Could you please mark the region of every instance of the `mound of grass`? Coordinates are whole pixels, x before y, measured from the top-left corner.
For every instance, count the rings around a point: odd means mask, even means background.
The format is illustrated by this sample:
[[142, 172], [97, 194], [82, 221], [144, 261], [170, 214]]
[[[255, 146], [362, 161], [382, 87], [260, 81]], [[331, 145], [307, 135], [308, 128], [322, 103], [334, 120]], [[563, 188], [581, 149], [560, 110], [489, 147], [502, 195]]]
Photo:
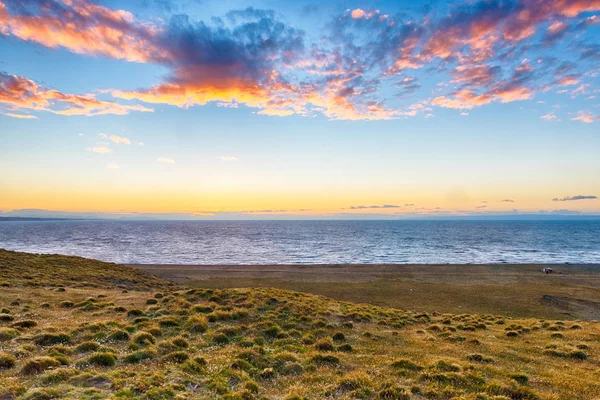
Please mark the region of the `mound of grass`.
[[129, 289], [146, 290], [156, 290], [156, 288], [168, 288], [174, 285], [158, 279], [140, 271], [114, 264], [78, 257], [55, 255], [46, 255], [17, 252], [0, 249], [0, 265], [2, 265], [2, 279], [10, 283], [12, 287], [23, 286], [34, 286], [45, 285], [57, 287], [62, 286], [72, 286], [76, 283], [84, 283], [89, 286], [112, 288], [119, 286]]
[[0, 352], [0, 370], [9, 369], [13, 368], [16, 364], [16, 359], [12, 356], [8, 354], [1, 354]]
[[106, 367], [111, 367], [115, 365], [117, 359], [114, 353], [108, 352], [100, 352], [94, 354], [87, 359], [87, 363], [95, 366]]
[[53, 357], [37, 357], [26, 362], [22, 368], [21, 373], [25, 375], [29, 375], [38, 374], [49, 369], [54, 368], [60, 367], [61, 363]]

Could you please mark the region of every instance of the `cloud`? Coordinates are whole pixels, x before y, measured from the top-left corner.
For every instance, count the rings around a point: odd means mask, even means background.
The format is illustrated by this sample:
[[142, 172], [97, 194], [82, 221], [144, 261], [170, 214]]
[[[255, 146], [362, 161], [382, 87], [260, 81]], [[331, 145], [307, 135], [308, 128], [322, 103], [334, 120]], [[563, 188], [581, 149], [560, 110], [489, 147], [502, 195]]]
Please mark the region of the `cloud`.
[[106, 169], [118, 169], [119, 167], [119, 165], [115, 162], [111, 162], [109, 163], [108, 163], [106, 167], [108, 168]]
[[552, 112], [550, 112], [540, 117], [540, 119], [547, 121], [560, 121], [560, 119]]
[[14, 118], [21, 119], [37, 119], [37, 117], [32, 115], [23, 114], [9, 113], [4, 113], [3, 115]]
[[146, 144], [143, 142], [137, 142], [137, 145], [139, 146], [143, 146]]
[[96, 153], [107, 153], [111, 152], [111, 149], [106, 147], [98, 146], [96, 147], [88, 148], [85, 150], [90, 151]]
[[562, 201], [560, 202], [569, 201], [585, 200], [592, 199], [597, 199], [597, 196], [591, 195], [577, 195], [575, 196], [569, 196], [562, 198], [554, 198], [553, 201]]
[[571, 120], [578, 121], [580, 121], [584, 123], [593, 123], [596, 118], [592, 112], [580, 111], [579, 110], [576, 117], [571, 118]]
[[81, 95], [65, 94], [56, 90], [49, 90], [44, 88], [27, 78], [0, 72], [0, 105], [12, 111], [25, 110], [43, 111], [61, 115], [79, 115], [90, 116], [111, 114], [124, 115], [131, 111], [152, 112], [153, 110], [140, 105], [123, 105], [115, 102], [99, 100], [93, 95]]
[[116, 136], [117, 135], [112, 135], [108, 138], [113, 142], [119, 144], [127, 144], [127, 145], [131, 144], [130, 140], [128, 138]]
[[160, 163], [162, 163], [175, 164], [175, 160], [170, 158], [161, 157], [156, 160], [156, 161]]
[[347, 209], [351, 210], [355, 210], [372, 209], [392, 209], [401, 208], [401, 206], [397, 205], [393, 205], [386, 204], [382, 205], [366, 205], [352, 206]]
[[22, 40], [34, 42], [50, 48], [62, 47], [78, 54], [100, 55], [137, 62], [144, 62], [166, 58], [165, 50], [157, 47], [155, 41], [160, 30], [151, 25], [137, 22], [131, 12], [120, 10], [112, 10], [85, 0], [71, 0], [67, 1], [49, 0], [40, 1], [34, 0], [4, 0], [0, 5], [0, 32], [17, 37]]
[[227, 162], [234, 161], [238, 161], [239, 159], [238, 157], [234, 156], [221, 156], [218, 158], [222, 161]]
[[351, 19], [360, 19], [364, 18], [365, 19], [369, 19], [379, 15], [379, 10], [375, 10], [367, 12], [359, 8], [355, 9], [350, 12]]
[[[570, 32], [579, 32], [598, 22], [598, 17], [585, 14], [600, 10], [597, 0], [477, 0], [451, 5], [441, 18], [434, 13], [390, 16], [377, 10], [349, 9], [335, 16], [314, 42], [301, 30], [285, 22], [275, 11], [250, 8], [229, 11], [224, 17], [212, 17], [209, 22], [197, 21], [182, 12], [163, 20], [141, 21], [128, 11], [111, 9], [87, 0], [1, 0], [0, 5], [0, 33], [52, 48], [62, 48], [78, 54], [108, 57], [131, 62], [150, 63], [163, 67], [168, 71], [160, 82], [145, 88], [110, 89], [102, 92], [119, 99], [187, 108], [214, 103], [220, 107], [249, 107], [258, 115], [287, 117], [291, 115], [310, 116], [320, 115], [337, 120], [385, 120], [414, 116], [428, 110], [412, 108], [402, 103], [404, 97], [425, 89], [412, 77], [406, 77], [405, 71], [421, 69], [430, 77], [440, 73], [442, 85], [417, 103], [464, 110], [486, 105], [532, 99], [539, 91], [554, 86], [572, 86], [590, 78], [563, 70], [549, 83], [547, 79], [551, 66], [550, 57], [537, 57], [540, 48], [551, 46]], [[65, 115], [125, 114], [132, 111], [153, 111], [146, 107], [99, 100], [93, 95], [69, 95], [50, 90], [29, 88], [27, 97], [16, 94], [7, 102], [10, 112], [19, 109], [43, 110]], [[578, 38], [568, 58], [578, 59], [580, 71], [599, 59], [599, 47]], [[390, 97], [385, 84], [396, 85], [401, 91]]]
[[502, 202], [512, 203], [515, 201], [511, 199], [504, 199], [499, 201]]
[[78, 133], [78, 137], [79, 135], [81, 137], [85, 135], [82, 133]]

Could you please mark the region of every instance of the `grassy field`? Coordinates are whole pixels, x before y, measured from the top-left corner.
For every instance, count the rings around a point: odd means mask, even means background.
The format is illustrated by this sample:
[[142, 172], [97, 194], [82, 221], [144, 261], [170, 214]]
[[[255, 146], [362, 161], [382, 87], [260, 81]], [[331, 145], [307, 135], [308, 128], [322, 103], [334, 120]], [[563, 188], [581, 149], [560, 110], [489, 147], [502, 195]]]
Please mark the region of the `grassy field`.
[[123, 266], [71, 257], [31, 255], [0, 250], [0, 399], [103, 399], [107, 398], [128, 399], [395, 399], [515, 400], [600, 399], [600, 324], [588, 321], [560, 321], [536, 318], [513, 318], [490, 314], [425, 312], [340, 301], [316, 295], [269, 288], [212, 289], [177, 286]]
[[372, 304], [381, 306], [430, 312], [461, 313], [489, 313], [515, 317], [538, 318], [600, 320], [600, 266], [563, 265], [553, 266], [558, 273], [547, 275], [541, 272], [542, 265], [369, 265], [275, 266], [191, 266], [169, 265], [136, 265], [136, 267], [169, 280], [180, 282], [190, 287], [219, 288], [273, 287], [327, 296], [338, 300]]

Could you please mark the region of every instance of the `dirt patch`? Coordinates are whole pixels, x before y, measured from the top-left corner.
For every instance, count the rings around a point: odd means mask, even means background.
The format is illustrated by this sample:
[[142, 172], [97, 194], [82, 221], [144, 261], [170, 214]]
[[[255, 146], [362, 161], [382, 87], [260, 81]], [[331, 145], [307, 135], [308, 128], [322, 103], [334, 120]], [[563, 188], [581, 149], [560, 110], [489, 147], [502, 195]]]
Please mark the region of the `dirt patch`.
[[580, 319], [589, 320], [600, 320], [600, 302], [591, 301], [589, 300], [577, 299], [566, 297], [558, 297], [550, 295], [544, 295], [541, 299], [541, 303], [546, 306], [559, 310], [563, 314]]

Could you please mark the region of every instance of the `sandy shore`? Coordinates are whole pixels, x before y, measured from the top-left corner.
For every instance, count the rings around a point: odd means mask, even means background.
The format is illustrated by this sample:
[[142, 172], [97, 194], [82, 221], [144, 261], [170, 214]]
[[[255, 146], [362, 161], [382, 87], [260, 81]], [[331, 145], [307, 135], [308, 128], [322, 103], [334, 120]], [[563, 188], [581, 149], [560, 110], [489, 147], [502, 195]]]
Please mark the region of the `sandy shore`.
[[[458, 313], [494, 313], [518, 317], [600, 319], [600, 265], [574, 265], [492, 264], [488, 265], [262, 265], [258, 266], [220, 265], [129, 265], [165, 279], [182, 283], [187, 286], [219, 288], [230, 287], [272, 287], [309, 292], [346, 301], [361, 302], [406, 309]], [[541, 272], [542, 267], [553, 267], [558, 273], [548, 275]]]

